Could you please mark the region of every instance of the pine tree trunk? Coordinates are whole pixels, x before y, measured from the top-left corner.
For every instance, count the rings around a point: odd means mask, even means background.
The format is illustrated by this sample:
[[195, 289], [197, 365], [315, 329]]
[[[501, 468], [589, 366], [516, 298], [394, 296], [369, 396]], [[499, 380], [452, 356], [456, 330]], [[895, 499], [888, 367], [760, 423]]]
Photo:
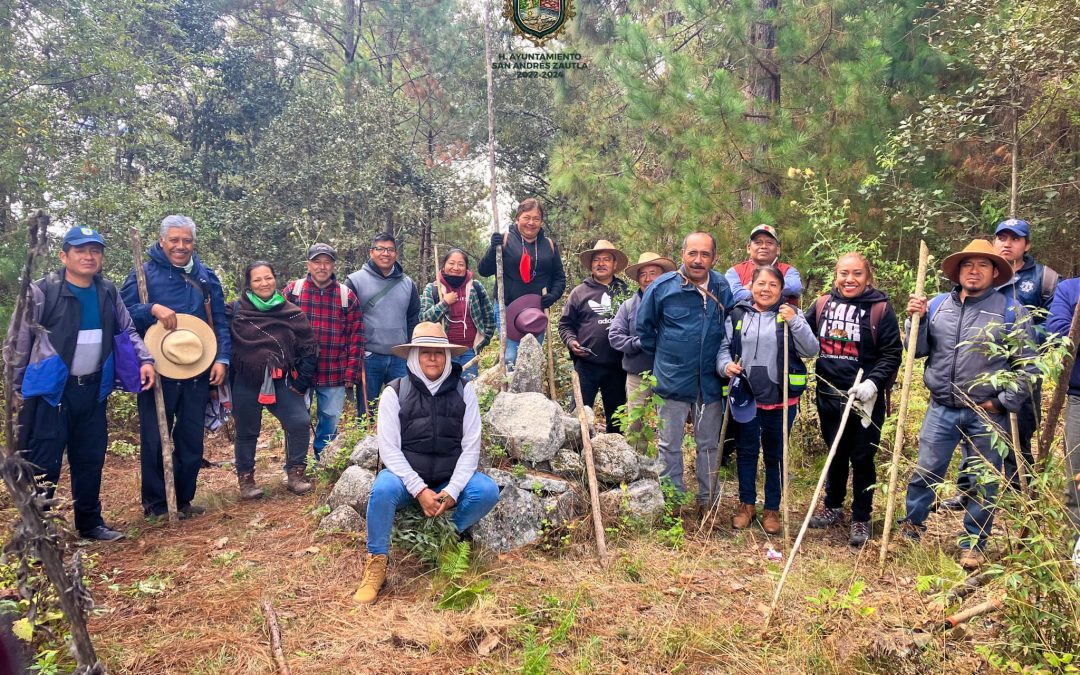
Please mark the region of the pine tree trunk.
[[[766, 13], [779, 10], [779, 0], [758, 0], [759, 20], [751, 24], [748, 40], [751, 48], [751, 55], [748, 77], [748, 95], [750, 99], [750, 107], [747, 118], [750, 123], [765, 126], [771, 121], [774, 109], [780, 104], [781, 85], [779, 69], [775, 59], [776, 39], [776, 28], [774, 24], [764, 20]], [[762, 144], [753, 150], [747, 186], [741, 191], [740, 200], [744, 211], [751, 212], [759, 208], [759, 197], [777, 197], [781, 192], [768, 171], [767, 160], [769, 148], [768, 144]]]

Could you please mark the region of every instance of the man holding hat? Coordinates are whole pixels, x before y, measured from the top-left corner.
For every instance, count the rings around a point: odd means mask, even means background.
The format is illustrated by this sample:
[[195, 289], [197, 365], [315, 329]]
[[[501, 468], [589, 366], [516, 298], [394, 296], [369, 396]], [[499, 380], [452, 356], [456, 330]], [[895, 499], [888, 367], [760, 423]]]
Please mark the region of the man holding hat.
[[[161, 221], [159, 240], [148, 249], [148, 261], [144, 262], [149, 302], [141, 303], [134, 269], [128, 276], [120, 292], [140, 335], [146, 335], [147, 347], [155, 357], [155, 365], [161, 377], [167, 423], [171, 425], [174, 450], [173, 468], [177, 506], [182, 518], [204, 513], [204, 508], [192, 504], [203, 457], [204, 440], [203, 427], [210, 387], [225, 384], [231, 349], [231, 335], [225, 315], [224, 297], [219, 277], [203, 264], [195, 252], [196, 224], [190, 217], [170, 214]], [[143, 392], [138, 398], [140, 430], [141, 497], [145, 516], [152, 517], [167, 514], [164, 471], [155, 400], [151, 392]]]
[[[1003, 433], [1008, 427], [1008, 412], [1018, 412], [1028, 395], [1027, 382], [1038, 372], [1030, 362], [1035, 350], [1027, 342], [1009, 355], [987, 347], [1005, 342], [1005, 336], [1016, 328], [1026, 331], [1031, 341], [1035, 338], [1024, 307], [994, 287], [1007, 283], [1014, 274], [1011, 265], [984, 240], [975, 240], [962, 251], [944, 258], [941, 270], [957, 287], [930, 300], [912, 295], [908, 304], [908, 313], [926, 316], [919, 326], [915, 355], [927, 357], [924, 380], [932, 399], [920, 431], [918, 460], [907, 489], [904, 534], [916, 540], [921, 534], [935, 498], [934, 487], [942, 482], [956, 446], [962, 444], [995, 472], [1001, 471], [1002, 458], [991, 442], [994, 429], [984, 421], [985, 417]], [[976, 569], [982, 564], [984, 547], [993, 525], [993, 506], [998, 488], [995, 477], [979, 486], [966, 505], [960, 562], [965, 569]], [[986, 377], [1003, 371], [1017, 374], [995, 385]], [[1010, 386], [1004, 381], [1020, 377], [1020, 386]]]
[[749, 286], [752, 273], [757, 267], [772, 266], [780, 270], [785, 280], [783, 292], [787, 302], [797, 306], [803, 289], [800, 274], [795, 267], [779, 261], [780, 245], [777, 231], [774, 227], [766, 224], [760, 224], [751, 230], [747, 247], [748, 259], [730, 268], [725, 275], [735, 302], [750, 300]]
[[70, 469], [76, 529], [83, 538], [105, 541], [120, 539], [125, 535], [108, 527], [101, 516], [100, 488], [108, 438], [105, 402], [118, 378], [114, 336], [126, 335], [138, 360], [141, 390], [148, 390], [154, 383], [153, 359], [140, 339], [114, 284], [101, 276], [105, 243], [98, 231], [78, 225], [65, 234], [60, 255], [62, 268], [31, 284], [30, 322], [23, 322], [16, 338], [13, 368], [15, 392], [23, 401], [19, 422], [18, 448], [35, 467], [35, 475], [46, 484], [46, 496], [51, 499], [60, 475], [65, 449]]
[[467, 347], [450, 343], [440, 323], [420, 322], [415, 329], [410, 343], [393, 346], [393, 353], [407, 362], [408, 374], [389, 383], [379, 400], [377, 431], [380, 458], [385, 467], [376, 477], [367, 506], [367, 552], [364, 575], [353, 599], [360, 604], [373, 604], [385, 580], [392, 528], [396, 511], [417, 502], [426, 517], [432, 518], [454, 509], [452, 520], [458, 532], [462, 532], [485, 516], [499, 500], [499, 488], [493, 480], [477, 470], [480, 454], [481, 418], [474, 386], [461, 380], [461, 365], [452, 363], [451, 358], [467, 351]]
[[[608, 336], [611, 346], [622, 353], [622, 367], [626, 374], [626, 394], [629, 408], [641, 407], [645, 401], [651, 398], [651, 388], [641, 392], [642, 372], [653, 370], [653, 354], [644, 351], [636, 331], [636, 319], [642, 296], [649, 285], [662, 274], [673, 271], [677, 268], [673, 261], [654, 252], [644, 252], [639, 257], [637, 264], [628, 266], [625, 271], [626, 277], [639, 285], [639, 290], [620, 305], [611, 324]], [[627, 431], [632, 432], [640, 431], [642, 424], [638, 421], [633, 423]], [[638, 450], [643, 452], [646, 444], [643, 439], [639, 444]]]
[[608, 241], [600, 239], [594, 247], [580, 254], [581, 265], [591, 271], [590, 276], [572, 290], [565, 304], [559, 323], [559, 335], [569, 350], [581, 383], [581, 391], [584, 405], [592, 406], [598, 392], [602, 393], [608, 433], [621, 433], [620, 427], [614, 416], [616, 409], [626, 403], [626, 373], [621, 366], [622, 354], [611, 345], [608, 335], [617, 306], [613, 307], [613, 300], [627, 295], [629, 287], [626, 282], [615, 276], [627, 267], [627, 256]]
[[284, 298], [300, 307], [309, 319], [319, 342], [318, 361], [312, 384], [311, 391], [317, 407], [317, 419], [313, 449], [317, 461], [324, 447], [335, 438], [346, 395], [346, 389], [350, 390], [361, 381], [365, 345], [363, 315], [356, 295], [347, 285], [337, 282], [335, 275], [336, 250], [326, 243], [315, 243], [308, 249], [307, 276], [289, 283], [283, 291]]

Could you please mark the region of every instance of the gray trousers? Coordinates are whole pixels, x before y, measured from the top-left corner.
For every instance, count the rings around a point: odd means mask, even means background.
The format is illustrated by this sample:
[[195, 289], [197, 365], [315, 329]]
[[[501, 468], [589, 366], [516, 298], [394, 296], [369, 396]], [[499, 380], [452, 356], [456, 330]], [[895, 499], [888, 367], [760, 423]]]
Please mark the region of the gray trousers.
[[692, 410], [696, 455], [695, 467], [698, 483], [698, 503], [709, 504], [718, 496], [714, 494], [713, 477], [718, 465], [719, 432], [723, 417], [723, 401], [701, 405], [700, 399], [696, 404], [665, 399], [659, 409], [661, 427], [658, 448], [664, 464], [661, 477], [669, 477], [680, 492], [685, 492], [682, 445], [687, 416]]
[[[644, 392], [638, 391], [643, 379], [641, 375], [627, 372], [625, 388], [627, 399], [627, 411], [644, 406], [652, 395], [652, 388]], [[632, 423], [624, 430], [624, 434], [633, 434], [641, 432], [643, 426], [640, 420]], [[648, 444], [646, 438], [640, 438], [634, 443], [635, 451], [644, 454]]]
[[1065, 419], [1065, 468], [1067, 481], [1066, 492], [1066, 505], [1075, 528], [1080, 532], [1080, 493], [1075, 478], [1080, 472], [1080, 396], [1068, 395]]

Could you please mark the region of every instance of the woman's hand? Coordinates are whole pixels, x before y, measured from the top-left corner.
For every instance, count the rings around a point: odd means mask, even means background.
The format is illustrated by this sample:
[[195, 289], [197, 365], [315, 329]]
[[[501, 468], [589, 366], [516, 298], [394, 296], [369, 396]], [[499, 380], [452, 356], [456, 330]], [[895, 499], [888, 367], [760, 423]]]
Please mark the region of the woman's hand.
[[452, 305], [458, 301], [458, 294], [451, 290], [441, 295], [442, 302], [448, 305]]
[[781, 304], [778, 310], [778, 313], [784, 322], [790, 322], [796, 317], [796, 311], [793, 306], [785, 302]]
[[425, 515], [430, 518], [439, 514], [443, 509], [443, 504], [438, 500], [438, 496], [431, 488], [426, 488], [417, 495], [417, 499]]
[[730, 378], [731, 377], [735, 377], [741, 375], [743, 371], [743, 369], [741, 365], [735, 362], [730, 362], [725, 368], [726, 375]]

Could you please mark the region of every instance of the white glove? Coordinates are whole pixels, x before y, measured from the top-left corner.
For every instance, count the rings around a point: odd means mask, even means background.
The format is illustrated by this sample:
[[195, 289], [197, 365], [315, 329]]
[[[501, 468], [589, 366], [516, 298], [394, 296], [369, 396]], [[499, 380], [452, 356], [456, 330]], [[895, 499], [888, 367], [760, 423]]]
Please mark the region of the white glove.
[[857, 400], [864, 403], [872, 400], [876, 397], [878, 390], [876, 385], [873, 381], [865, 380], [854, 386], [847, 391], [849, 395], [853, 394]]

